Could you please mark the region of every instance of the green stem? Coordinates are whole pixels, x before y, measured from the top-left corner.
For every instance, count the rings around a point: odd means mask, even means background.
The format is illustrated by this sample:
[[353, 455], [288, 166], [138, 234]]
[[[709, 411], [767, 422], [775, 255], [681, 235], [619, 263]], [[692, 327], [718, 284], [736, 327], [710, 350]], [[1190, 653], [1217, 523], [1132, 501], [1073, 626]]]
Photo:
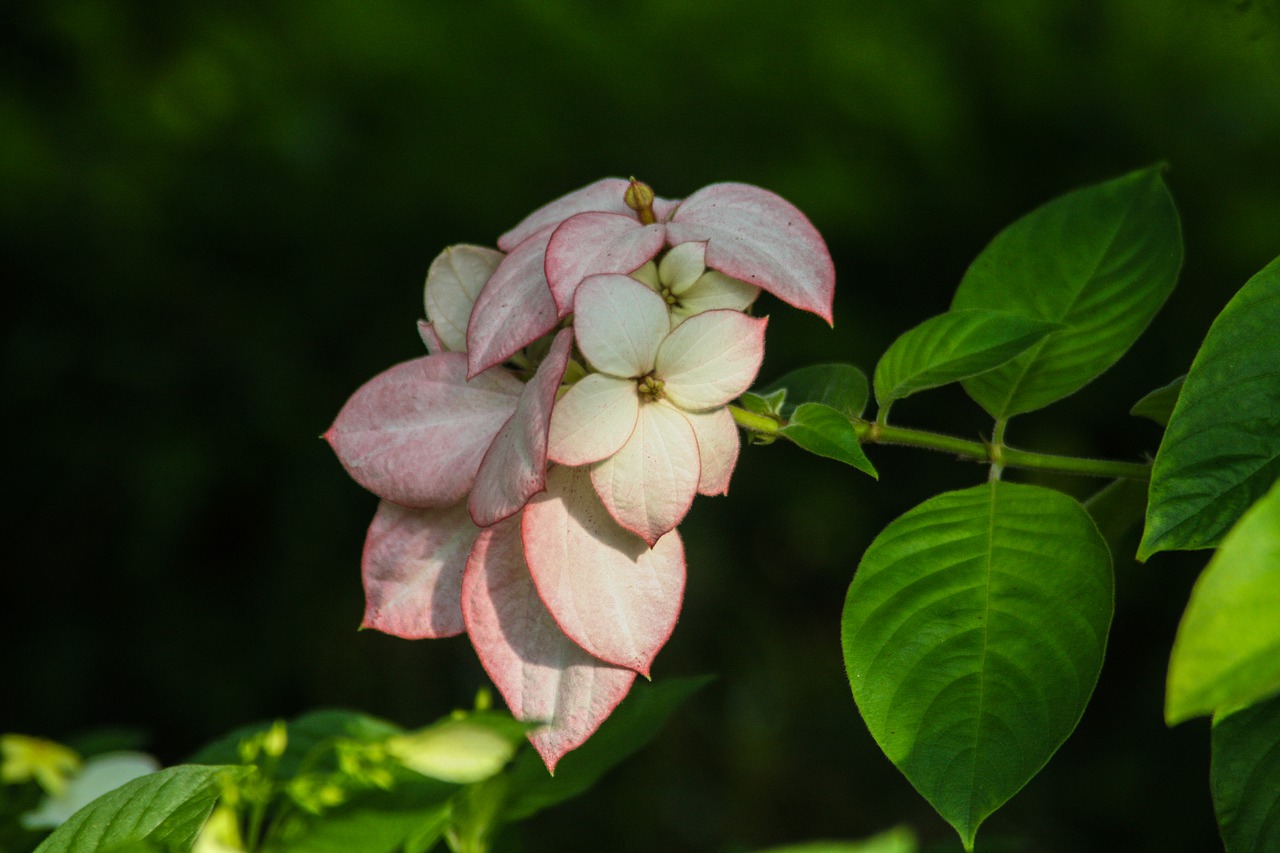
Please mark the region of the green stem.
[[[953, 454], [958, 457], [1008, 467], [1090, 476], [1146, 480], [1150, 475], [1150, 463], [1130, 462], [1066, 456], [1019, 450], [1000, 444], [974, 441], [938, 433], [880, 424], [853, 417], [852, 421], [861, 442], [915, 447]], [[752, 432], [775, 437], [783, 436], [784, 422], [770, 416], [757, 414], [735, 406], [729, 406], [731, 413], [740, 427]]]

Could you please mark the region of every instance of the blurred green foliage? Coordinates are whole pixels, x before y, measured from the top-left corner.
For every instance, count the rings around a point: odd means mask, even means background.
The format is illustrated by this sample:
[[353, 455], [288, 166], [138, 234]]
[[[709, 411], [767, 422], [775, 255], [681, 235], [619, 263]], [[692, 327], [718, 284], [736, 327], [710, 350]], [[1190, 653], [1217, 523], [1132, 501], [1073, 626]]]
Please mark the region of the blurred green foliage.
[[[362, 533], [376, 502], [348, 480], [317, 437], [358, 384], [395, 361], [419, 355], [420, 282], [434, 254], [450, 242], [489, 242], [538, 204], [604, 175], [637, 175], [672, 197], [720, 179], [760, 183], [797, 203], [826, 235], [838, 263], [836, 330], [773, 303], [764, 381], [812, 361], [850, 361], [869, 369], [898, 333], [945, 308], [968, 263], [1004, 224], [1061, 192], [1164, 159], [1183, 218], [1188, 256], [1179, 289], [1138, 349], [1082, 393], [1010, 427], [1015, 445], [1134, 458], [1157, 447], [1158, 428], [1126, 415], [1131, 402], [1184, 372], [1214, 313], [1280, 249], [1280, 36], [1275, 3], [1204, 0], [1048, 0], [872, 2], [493, 0], [286, 0], [270, 4], [48, 0], [7, 5], [0, 28], [0, 262], [6, 487], [0, 728], [64, 738], [108, 723], [143, 728], [168, 762], [234, 725], [323, 705], [348, 705], [413, 726], [437, 717], [485, 681], [464, 639], [418, 644], [356, 631], [362, 606], [358, 569]], [[911, 822], [928, 844], [951, 833], [878, 753], [855, 712], [841, 669], [837, 628], [843, 593], [863, 548], [888, 520], [936, 491], [978, 483], [983, 469], [917, 452], [875, 448], [881, 482], [780, 445], [745, 449], [730, 497], [698, 502], [685, 529], [691, 569], [684, 616], [654, 675], [723, 674], [653, 745], [581, 802], [532, 821], [524, 849], [701, 850], [870, 834], [892, 823]], [[986, 828], [994, 846], [1024, 837], [1037, 852], [1113, 848], [1200, 852], [1215, 845], [1207, 785], [1207, 739], [1196, 725], [1166, 732], [1160, 718], [1165, 657], [1199, 557], [1190, 554], [1139, 570], [1119, 559], [1117, 628], [1095, 702], [1059, 757]], [[898, 420], [972, 436], [991, 425], [953, 388], [921, 395], [894, 407]], [[1051, 481], [1083, 495], [1096, 484]]]

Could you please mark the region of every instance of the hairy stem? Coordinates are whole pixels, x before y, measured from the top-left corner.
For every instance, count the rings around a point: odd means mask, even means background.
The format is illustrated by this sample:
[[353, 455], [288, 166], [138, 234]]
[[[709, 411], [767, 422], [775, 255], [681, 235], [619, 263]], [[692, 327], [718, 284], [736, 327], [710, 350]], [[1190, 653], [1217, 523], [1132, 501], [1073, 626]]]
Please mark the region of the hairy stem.
[[[1131, 462], [1067, 456], [1014, 449], [1001, 443], [973, 441], [949, 435], [883, 424], [852, 418], [852, 422], [862, 443], [884, 444], [915, 447], [952, 454], [960, 458], [983, 462], [1004, 468], [1032, 469], [1088, 476], [1145, 480], [1150, 477], [1150, 464], [1145, 462]], [[769, 416], [751, 412], [736, 406], [729, 406], [737, 425], [750, 432], [780, 438], [785, 422]]]

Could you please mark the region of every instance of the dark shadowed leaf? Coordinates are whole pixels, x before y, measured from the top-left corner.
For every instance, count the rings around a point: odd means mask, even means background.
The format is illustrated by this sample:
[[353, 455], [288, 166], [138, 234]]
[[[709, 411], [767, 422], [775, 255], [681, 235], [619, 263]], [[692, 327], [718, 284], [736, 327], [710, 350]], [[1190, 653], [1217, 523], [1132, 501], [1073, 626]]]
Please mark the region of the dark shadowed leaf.
[[1227, 853], [1280, 853], [1280, 695], [1237, 712], [1215, 718], [1212, 733], [1211, 788], [1220, 831]]
[[1280, 259], [1274, 261], [1247, 282], [1216, 318], [1190, 368], [1154, 461], [1144, 539], [1139, 551], [1139, 560], [1164, 550], [1183, 550], [1213, 547], [1251, 504], [1267, 491], [1280, 474]]
[[1147, 418], [1162, 426], [1166, 427], [1187, 376], [1183, 375], [1166, 385], [1152, 391], [1135, 403], [1130, 410], [1130, 415]]
[[681, 704], [712, 680], [711, 676], [667, 679], [655, 683], [637, 682], [628, 696], [585, 744], [564, 756], [557, 765], [555, 777], [550, 776], [543, 761], [530, 749], [518, 756], [505, 778], [509, 798], [502, 818], [511, 821], [519, 820], [586, 791], [607, 771], [644, 746], [656, 736]]
[[971, 265], [957, 291], [951, 309], [983, 309], [1012, 312], [1067, 326], [1000, 367], [963, 381], [966, 391], [994, 417], [1001, 418], [1035, 410], [1074, 393], [1116, 362], [1143, 332], [1174, 287], [1182, 259], [1182, 240], [1177, 212], [1157, 166], [1067, 194], [1035, 210], [1002, 231]]
[[788, 417], [800, 405], [806, 403], [821, 403], [849, 417], [860, 417], [865, 408], [869, 395], [869, 386], [866, 376], [856, 367], [846, 364], [818, 364], [797, 369], [770, 383], [757, 393], [765, 397], [782, 390], [786, 392], [785, 399], [781, 407], [781, 413]]

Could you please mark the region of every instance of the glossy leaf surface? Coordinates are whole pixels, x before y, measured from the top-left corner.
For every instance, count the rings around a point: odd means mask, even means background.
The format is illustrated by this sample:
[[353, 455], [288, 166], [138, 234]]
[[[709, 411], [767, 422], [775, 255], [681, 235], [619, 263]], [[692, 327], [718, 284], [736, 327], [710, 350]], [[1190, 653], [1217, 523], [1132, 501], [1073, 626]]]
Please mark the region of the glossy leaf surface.
[[960, 283], [951, 309], [982, 309], [1011, 312], [1067, 326], [999, 368], [963, 381], [966, 391], [994, 417], [1001, 418], [1038, 409], [1075, 392], [1116, 362], [1141, 334], [1174, 287], [1183, 256], [1179, 217], [1157, 166], [1064, 195], [1030, 213], [1001, 232], [975, 260]]
[[1247, 508], [1270, 488], [1280, 474], [1280, 263], [1278, 258], [1249, 280], [1216, 318], [1193, 362], [1175, 406], [1153, 466], [1145, 534], [1139, 553], [1140, 560], [1160, 551], [1205, 548], [1214, 546]]
[[37, 853], [88, 853], [148, 843], [161, 847], [169, 846], [189, 848], [221, 793], [220, 779], [233, 779], [247, 772], [244, 767], [180, 765], [138, 778], [97, 799], [71, 817], [37, 848]]
[[1235, 709], [1280, 691], [1280, 484], [1242, 517], [1223, 542], [1194, 587], [1175, 640], [1171, 656], [1165, 714], [1170, 725], [1198, 715]]
[[892, 522], [869, 547], [850, 586], [843, 616], [842, 635], [846, 664], [854, 697], [870, 731], [890, 759], [953, 827], [970, 850], [979, 824], [1030, 781], [1075, 727], [1091, 694], [1101, 666], [1113, 605], [1111, 565], [1106, 545], [1083, 508], [1069, 497], [1046, 488], [998, 482], [933, 497]]
[[826, 405], [815, 403], [803, 403], [793, 412], [787, 425], [779, 430], [780, 434], [812, 453], [839, 461], [852, 466], [878, 479], [878, 473], [862, 450], [855, 428], [847, 416]]
[[1008, 312], [973, 309], [949, 312], [929, 319], [899, 336], [880, 359], [874, 374], [875, 397], [882, 408], [919, 391], [955, 382], [998, 367], [1062, 327], [1060, 324]]
[[1215, 719], [1212, 732], [1212, 762], [1210, 782], [1219, 828], [1227, 853], [1280, 853], [1280, 696], [1276, 696], [1240, 711]]
[[789, 416], [800, 404], [808, 402], [824, 404], [850, 417], [860, 417], [865, 409], [869, 394], [869, 385], [866, 376], [856, 367], [846, 364], [818, 364], [804, 367], [790, 372], [765, 386], [756, 394], [772, 400], [776, 394], [785, 391], [785, 397], [779, 409], [771, 407], [773, 411], [779, 411], [785, 416]]

